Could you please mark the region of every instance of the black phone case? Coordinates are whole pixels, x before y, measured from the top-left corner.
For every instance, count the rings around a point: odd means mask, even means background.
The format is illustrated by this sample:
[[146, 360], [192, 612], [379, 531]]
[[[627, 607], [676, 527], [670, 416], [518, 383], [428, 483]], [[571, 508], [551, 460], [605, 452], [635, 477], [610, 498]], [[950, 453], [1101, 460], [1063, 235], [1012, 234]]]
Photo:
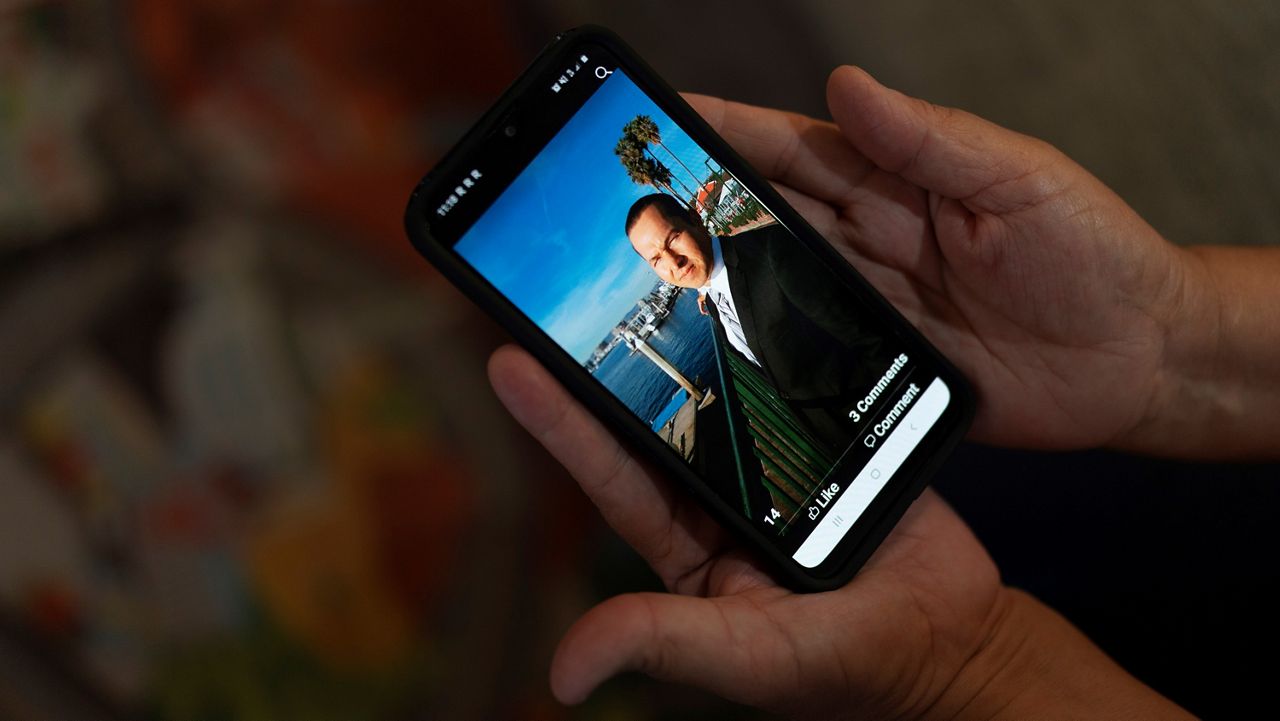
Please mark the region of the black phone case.
[[[808, 592], [830, 590], [848, 583], [896, 524], [967, 430], [976, 408], [975, 396], [961, 374], [836, 251], [670, 87], [613, 32], [596, 26], [582, 26], [560, 34], [416, 187], [409, 200], [404, 224], [414, 248], [483, 310], [492, 316], [581, 402], [637, 453], [657, 466], [696, 497], [704, 509], [767, 560], [774, 577], [793, 590]], [[518, 98], [541, 89], [543, 77], [561, 65], [563, 55], [582, 41], [602, 46], [618, 58], [630, 77], [698, 143], [764, 203], [775, 216], [886, 319], [895, 331], [910, 338], [939, 368], [952, 393], [952, 402], [915, 450], [826, 561], [814, 569], [803, 568], [701, 482], [694, 472], [618, 400], [599, 386], [584, 369], [479, 274], [430, 234], [431, 209], [426, 201], [501, 124]]]

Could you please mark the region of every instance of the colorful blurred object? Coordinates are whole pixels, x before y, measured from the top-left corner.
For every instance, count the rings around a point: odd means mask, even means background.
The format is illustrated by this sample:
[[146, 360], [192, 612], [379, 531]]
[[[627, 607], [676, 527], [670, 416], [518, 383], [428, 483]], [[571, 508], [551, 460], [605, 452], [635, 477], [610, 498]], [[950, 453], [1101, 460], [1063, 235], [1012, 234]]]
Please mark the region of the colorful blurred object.
[[[526, 493], [503, 490], [498, 479], [540, 467], [495, 406], [483, 377], [483, 358], [493, 333], [449, 296], [404, 282], [427, 266], [410, 257], [399, 226], [403, 198], [422, 171], [518, 69], [505, 13], [496, 5], [441, 7], [404, 2], [338, 3], [32, 1], [0, 8], [0, 238], [17, 251], [0, 270], [19, 281], [0, 293], [0, 345], [0, 384], [5, 433], [0, 449], [0, 616], [51, 667], [51, 677], [86, 690], [111, 715], [180, 719], [362, 719], [483, 714], [494, 698], [457, 702], [444, 660], [474, 650], [494, 660], [471, 665], [482, 690], [496, 682], [518, 573], [477, 585], [461, 559], [491, 562], [525, 526], [514, 524]], [[499, 616], [441, 622], [468, 606]], [[439, 66], [466, 60], [472, 66], [464, 76], [438, 72]], [[53, 703], [47, 718], [68, 718]]]
[[401, 220], [406, 195], [430, 164], [502, 90], [525, 62], [507, 10], [492, 0], [463, 3], [426, 3], [403, 0], [357, 3], [334, 0], [257, 2], [214, 0], [133, 0], [126, 4], [142, 61], [166, 108], [198, 153], [203, 169], [232, 182], [233, 191], [255, 199], [271, 198], [376, 241], [381, 252], [416, 273], [424, 268], [404, 241]]
[[650, 687], [632, 682], [611, 687], [582, 709], [567, 710], [551, 699], [544, 676], [558, 635], [599, 592], [581, 570], [596, 562], [601, 578], [633, 588], [654, 582], [601, 528], [577, 488], [499, 409], [484, 377], [485, 356], [502, 337], [412, 253], [400, 227], [404, 200], [418, 178], [508, 83], [559, 22], [530, 23], [537, 11], [492, 0], [460, 4], [375, 1], [17, 0], [0, 7], [0, 715], [17, 719], [285, 720], [708, 718], [722, 705], [693, 693], [650, 697]]

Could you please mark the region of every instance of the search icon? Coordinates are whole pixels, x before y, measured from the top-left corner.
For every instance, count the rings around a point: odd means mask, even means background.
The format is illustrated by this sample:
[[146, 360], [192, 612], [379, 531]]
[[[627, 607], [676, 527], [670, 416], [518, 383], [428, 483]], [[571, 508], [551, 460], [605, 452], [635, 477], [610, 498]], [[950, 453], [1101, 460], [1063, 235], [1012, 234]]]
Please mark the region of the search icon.
[[599, 79], [603, 80], [613, 72], [612, 70], [609, 70], [602, 66], [597, 66], [595, 69], [595, 76]]

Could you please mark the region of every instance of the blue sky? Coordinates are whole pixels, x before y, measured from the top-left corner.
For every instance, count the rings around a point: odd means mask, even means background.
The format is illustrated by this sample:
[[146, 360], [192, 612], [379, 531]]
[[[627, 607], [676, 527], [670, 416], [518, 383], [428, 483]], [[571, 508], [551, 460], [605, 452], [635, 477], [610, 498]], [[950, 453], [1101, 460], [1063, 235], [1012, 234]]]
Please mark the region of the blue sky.
[[[658, 125], [664, 144], [700, 177], [705, 177], [707, 155], [620, 71], [615, 71], [455, 246], [455, 250], [581, 363], [629, 310], [639, 298], [653, 288], [658, 279], [632, 249], [623, 230], [627, 210], [634, 201], [656, 189], [631, 182], [613, 151], [623, 125], [637, 114], [649, 114]], [[652, 152], [692, 189], [694, 182], [661, 147], [653, 145]]]

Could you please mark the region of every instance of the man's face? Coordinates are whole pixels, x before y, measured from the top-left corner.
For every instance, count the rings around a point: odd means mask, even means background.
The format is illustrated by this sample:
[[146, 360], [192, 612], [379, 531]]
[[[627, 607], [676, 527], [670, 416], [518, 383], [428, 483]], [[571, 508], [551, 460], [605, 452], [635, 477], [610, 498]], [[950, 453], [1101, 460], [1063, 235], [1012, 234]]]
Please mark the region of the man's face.
[[674, 285], [687, 288], [700, 288], [708, 283], [712, 255], [709, 235], [688, 223], [678, 220], [674, 223], [667, 219], [658, 208], [650, 206], [641, 213], [628, 235], [633, 247], [660, 278]]

